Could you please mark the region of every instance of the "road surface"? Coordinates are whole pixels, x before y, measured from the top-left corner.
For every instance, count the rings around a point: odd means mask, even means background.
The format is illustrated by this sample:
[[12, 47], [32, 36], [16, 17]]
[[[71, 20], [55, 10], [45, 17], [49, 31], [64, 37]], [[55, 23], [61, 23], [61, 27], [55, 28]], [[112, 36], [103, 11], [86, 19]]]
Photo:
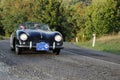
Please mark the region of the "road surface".
[[25, 53], [20, 55], [16, 55], [13, 51], [10, 50], [9, 44], [9, 40], [3, 40], [1, 41], [0, 42], [0, 80], [120, 80], [120, 55], [115, 55], [101, 52], [95, 51], [90, 50], [79, 47], [76, 46], [70, 43], [65, 42], [64, 45], [65, 48], [62, 50], [60, 55], [56, 55], [50, 52], [44, 53], [45, 52], [40, 53], [32, 52], [25, 52]]

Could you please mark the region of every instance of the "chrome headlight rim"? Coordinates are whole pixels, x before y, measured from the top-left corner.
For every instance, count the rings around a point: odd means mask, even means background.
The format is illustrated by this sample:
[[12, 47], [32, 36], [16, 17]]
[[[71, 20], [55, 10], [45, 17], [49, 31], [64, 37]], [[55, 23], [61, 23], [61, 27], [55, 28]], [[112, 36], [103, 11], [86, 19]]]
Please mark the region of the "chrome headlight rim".
[[60, 35], [55, 35], [55, 37], [54, 37], [56, 42], [58, 42], [62, 41], [62, 36]]
[[28, 37], [27, 34], [23, 33], [21, 34], [20, 35], [20, 40], [25, 41], [29, 38]]

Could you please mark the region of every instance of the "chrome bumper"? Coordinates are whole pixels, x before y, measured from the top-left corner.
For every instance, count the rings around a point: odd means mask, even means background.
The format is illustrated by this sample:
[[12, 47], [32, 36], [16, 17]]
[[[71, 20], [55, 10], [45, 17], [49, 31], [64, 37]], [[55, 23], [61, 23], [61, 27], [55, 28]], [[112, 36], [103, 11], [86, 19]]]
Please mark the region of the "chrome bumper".
[[[24, 45], [16, 45], [16, 47], [22, 48], [35, 49], [36, 49], [36, 46], [32, 46]], [[61, 46], [54, 46], [56, 47], [52, 46], [49, 46], [49, 49], [63, 49], [65, 47]]]
[[[29, 45], [23, 44], [20, 42], [19, 43], [21, 44], [17, 45], [16, 46], [16, 47], [23, 48], [36, 49], [36, 46], [33, 46], [33, 42], [31, 41], [30, 40]], [[57, 43], [53, 42], [52, 46], [49, 46], [49, 49], [54, 49], [52, 50], [57, 49], [63, 49], [65, 47], [61, 46], [58, 45], [57, 47], [56, 44]]]

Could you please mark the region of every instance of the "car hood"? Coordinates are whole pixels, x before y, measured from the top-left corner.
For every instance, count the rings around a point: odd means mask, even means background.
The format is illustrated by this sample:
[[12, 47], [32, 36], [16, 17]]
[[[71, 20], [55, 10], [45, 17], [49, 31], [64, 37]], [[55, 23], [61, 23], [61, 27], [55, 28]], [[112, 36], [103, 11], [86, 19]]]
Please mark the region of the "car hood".
[[46, 40], [50, 40], [54, 39], [54, 36], [58, 34], [62, 35], [58, 32], [56, 31], [50, 31], [36, 30], [30, 30], [27, 29], [23, 31], [28, 35], [30, 40], [35, 39], [33, 40], [37, 39]]
[[59, 32], [54, 31], [56, 32], [49, 31], [37, 30], [24, 30], [24, 32], [30, 36], [36, 36], [49, 35], [54, 35], [54, 34]]

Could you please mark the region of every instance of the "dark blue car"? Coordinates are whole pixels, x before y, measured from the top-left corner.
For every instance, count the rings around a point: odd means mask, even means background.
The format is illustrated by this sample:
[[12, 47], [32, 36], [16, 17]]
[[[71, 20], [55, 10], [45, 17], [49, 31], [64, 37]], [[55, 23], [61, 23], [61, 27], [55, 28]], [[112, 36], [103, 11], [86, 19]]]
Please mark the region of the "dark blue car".
[[32, 51], [32, 49], [38, 51], [47, 51], [52, 50], [54, 54], [55, 53], [57, 55], [59, 55], [60, 51], [63, 47], [63, 38], [61, 33], [57, 31], [51, 31], [48, 25], [46, 24], [37, 23], [31, 22], [27, 22], [23, 23], [19, 25], [17, 30], [11, 34], [10, 40], [10, 44], [11, 50], [15, 50], [16, 54], [21, 54], [23, 51], [31, 49]]

